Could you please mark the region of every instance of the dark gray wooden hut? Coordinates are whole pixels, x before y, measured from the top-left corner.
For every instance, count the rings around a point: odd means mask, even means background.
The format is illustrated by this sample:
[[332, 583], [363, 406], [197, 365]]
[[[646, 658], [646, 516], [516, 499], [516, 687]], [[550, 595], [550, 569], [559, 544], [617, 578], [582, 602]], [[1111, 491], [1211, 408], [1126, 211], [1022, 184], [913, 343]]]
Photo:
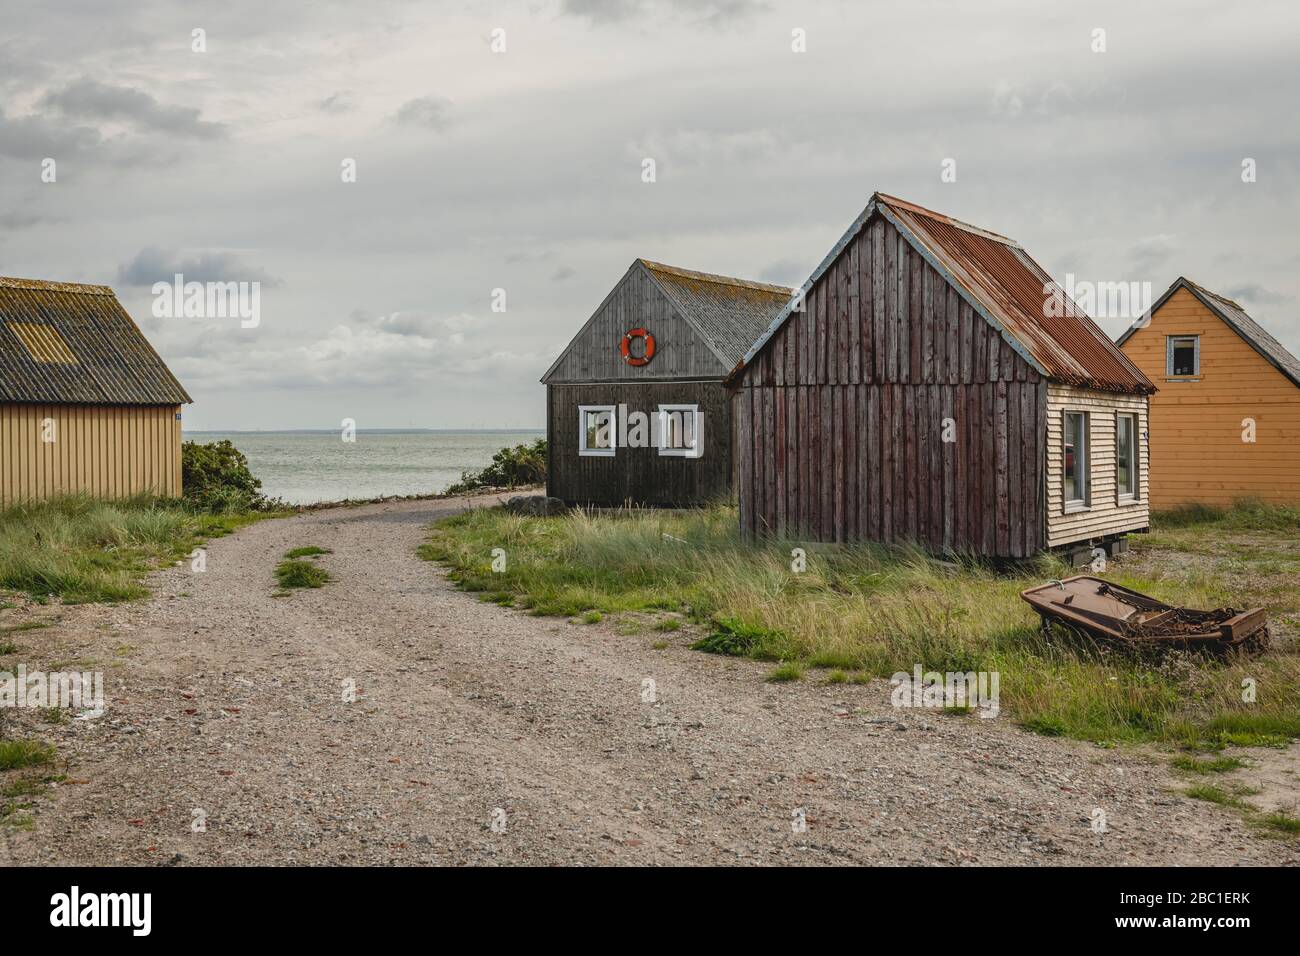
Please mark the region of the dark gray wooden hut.
[[628, 503], [674, 506], [695, 505], [731, 495], [734, 475], [732, 399], [722, 382], [762, 332], [770, 327], [793, 293], [789, 288], [693, 271], [637, 259], [541, 379], [548, 389], [548, 494], [573, 504], [612, 506]]
[[1090, 548], [1148, 526], [1148, 395], [1156, 389], [1017, 242], [878, 192], [728, 379], [737, 394], [737, 492], [742, 530], [834, 541], [916, 542], [932, 551], [999, 557], [1024, 557], [1046, 547]]

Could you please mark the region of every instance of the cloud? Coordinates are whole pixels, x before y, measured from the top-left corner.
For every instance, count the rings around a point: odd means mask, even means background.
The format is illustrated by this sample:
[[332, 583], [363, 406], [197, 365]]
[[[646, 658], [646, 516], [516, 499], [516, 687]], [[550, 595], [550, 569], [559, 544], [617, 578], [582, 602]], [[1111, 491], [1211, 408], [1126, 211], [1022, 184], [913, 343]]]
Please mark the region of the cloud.
[[1161, 233], [1140, 238], [1130, 246], [1128, 253], [1128, 262], [1132, 275], [1148, 275], [1170, 260], [1179, 248], [1172, 234]]
[[448, 123], [448, 112], [451, 107], [451, 102], [445, 98], [426, 96], [407, 101], [399, 109], [395, 117], [397, 123], [408, 126], [416, 126], [433, 130], [444, 130]]
[[572, 268], [568, 266], [561, 266], [551, 275], [551, 280], [555, 282], [562, 282], [568, 280], [576, 275], [576, 271]]
[[333, 114], [341, 114], [351, 112], [356, 109], [351, 93], [347, 91], [339, 91], [318, 102], [317, 106], [322, 112]]
[[59, 91], [46, 93], [39, 102], [40, 106], [53, 109], [68, 117], [92, 121], [125, 121], [140, 129], [205, 140], [223, 138], [228, 132], [226, 125], [200, 119], [200, 111], [193, 108], [161, 105], [152, 95], [135, 88], [101, 83], [88, 77], [81, 77]]
[[96, 148], [103, 139], [96, 129], [84, 126], [54, 123], [39, 115], [20, 117], [7, 117], [0, 113], [0, 155], [25, 160], [53, 157], [57, 160], [67, 156], [84, 154]]
[[692, 19], [719, 28], [733, 26], [737, 23], [769, 8], [769, 4], [760, 0], [564, 0], [561, 10], [562, 14], [584, 19], [597, 25], [617, 24], [643, 17], [654, 17], [666, 14], [690, 14]]
[[148, 287], [159, 281], [170, 282], [176, 274], [184, 275], [185, 281], [208, 282], [259, 282], [266, 287], [274, 287], [281, 284], [280, 280], [259, 268], [246, 265], [234, 254], [223, 252], [202, 252], [183, 260], [174, 252], [150, 246], [143, 249], [131, 260], [119, 266], [117, 276], [118, 282], [127, 286]]
[[1239, 302], [1243, 301], [1258, 306], [1280, 306], [1294, 301], [1294, 296], [1277, 293], [1256, 284], [1245, 284], [1231, 287], [1223, 293], [1228, 298]]

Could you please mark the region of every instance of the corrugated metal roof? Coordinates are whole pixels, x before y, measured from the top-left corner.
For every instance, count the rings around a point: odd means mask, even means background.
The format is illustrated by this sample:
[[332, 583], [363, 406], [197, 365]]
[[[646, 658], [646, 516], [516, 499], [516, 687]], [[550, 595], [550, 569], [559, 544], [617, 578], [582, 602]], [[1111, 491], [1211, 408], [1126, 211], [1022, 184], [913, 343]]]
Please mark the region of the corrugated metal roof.
[[0, 402], [114, 405], [177, 405], [192, 401], [108, 287], [0, 277]]
[[[888, 219], [928, 261], [961, 291], [976, 310], [1000, 331], [1006, 341], [1045, 377], [1065, 383], [1113, 391], [1143, 393], [1156, 391], [1154, 385], [1126, 358], [1096, 323], [1074, 304], [1044, 270], [1013, 240], [877, 191], [857, 219], [802, 288], [806, 294], [851, 240], [878, 214]], [[790, 313], [790, 306], [746, 355], [743, 363], [747, 365]], [[1049, 308], [1047, 302], [1059, 295], [1062, 308]]]
[[793, 290], [787, 287], [704, 273], [640, 259], [640, 263], [653, 275], [668, 296], [677, 304], [683, 315], [706, 340], [727, 368], [734, 366], [789, 302]]
[[[1185, 288], [1232, 329], [1255, 350], [1294, 384], [1300, 388], [1300, 361], [1258, 323], [1235, 301], [1213, 292], [1185, 277], [1179, 277], [1157, 300], [1149, 311], [1153, 315], [1179, 288]], [[1121, 345], [1144, 325], [1136, 323], [1123, 333], [1116, 344]]]

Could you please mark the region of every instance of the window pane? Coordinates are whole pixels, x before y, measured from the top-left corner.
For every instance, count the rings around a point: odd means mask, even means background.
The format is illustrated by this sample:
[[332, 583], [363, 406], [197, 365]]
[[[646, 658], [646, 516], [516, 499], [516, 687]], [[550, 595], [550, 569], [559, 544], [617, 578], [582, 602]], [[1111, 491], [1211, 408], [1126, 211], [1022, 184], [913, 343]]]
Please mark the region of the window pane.
[[1120, 416], [1117, 420], [1116, 446], [1117, 478], [1120, 493], [1126, 495], [1133, 495], [1133, 419], [1128, 416]]
[[1174, 375], [1196, 375], [1196, 339], [1192, 337], [1182, 337], [1172, 339], [1171, 348], [1170, 373]]
[[1087, 484], [1086, 467], [1087, 451], [1086, 444], [1085, 415], [1078, 413], [1066, 413], [1064, 424], [1064, 493], [1066, 501], [1081, 501], [1086, 499]]
[[587, 411], [585, 427], [586, 435], [586, 448], [591, 449], [602, 449], [612, 447], [612, 431], [609, 426], [610, 414], [604, 411]]

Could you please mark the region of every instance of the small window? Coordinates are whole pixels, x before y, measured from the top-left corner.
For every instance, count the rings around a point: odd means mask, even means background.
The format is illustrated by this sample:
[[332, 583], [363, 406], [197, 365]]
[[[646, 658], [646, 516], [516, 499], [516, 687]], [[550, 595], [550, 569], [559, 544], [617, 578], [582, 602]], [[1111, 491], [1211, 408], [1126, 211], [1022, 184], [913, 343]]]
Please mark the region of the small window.
[[579, 410], [579, 456], [614, 456], [617, 448], [617, 427], [615, 405], [580, 405]]
[[1064, 484], [1064, 505], [1071, 510], [1087, 506], [1089, 489], [1088, 474], [1089, 451], [1088, 444], [1088, 413], [1066, 411], [1064, 417], [1063, 480]]
[[659, 405], [657, 426], [659, 455], [670, 456], [700, 458], [703, 450], [703, 416], [698, 409], [698, 405]]
[[1116, 418], [1116, 477], [1117, 493], [1120, 501], [1136, 499], [1138, 491], [1138, 464], [1139, 458], [1137, 442], [1137, 416], [1133, 414], [1118, 414]]
[[1183, 376], [1187, 377], [1199, 375], [1199, 336], [1168, 336], [1167, 341], [1167, 375], [1175, 377]]

